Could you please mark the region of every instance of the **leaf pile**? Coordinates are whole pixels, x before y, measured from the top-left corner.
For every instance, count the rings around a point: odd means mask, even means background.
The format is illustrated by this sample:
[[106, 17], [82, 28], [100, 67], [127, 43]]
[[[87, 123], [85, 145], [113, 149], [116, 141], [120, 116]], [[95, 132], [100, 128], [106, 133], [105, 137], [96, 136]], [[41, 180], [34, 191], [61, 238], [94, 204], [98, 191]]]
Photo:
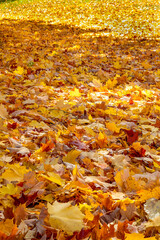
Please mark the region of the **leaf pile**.
[[95, 1], [36, 1], [32, 4], [22, 4], [15, 8], [6, 7], [1, 9], [0, 36], [0, 185], [0, 238], [5, 240], [38, 239], [78, 240], [85, 239], [101, 240], [108, 239], [147, 239], [154, 240], [159, 239], [160, 229], [160, 124], [160, 71], [159, 12], [158, 1]]

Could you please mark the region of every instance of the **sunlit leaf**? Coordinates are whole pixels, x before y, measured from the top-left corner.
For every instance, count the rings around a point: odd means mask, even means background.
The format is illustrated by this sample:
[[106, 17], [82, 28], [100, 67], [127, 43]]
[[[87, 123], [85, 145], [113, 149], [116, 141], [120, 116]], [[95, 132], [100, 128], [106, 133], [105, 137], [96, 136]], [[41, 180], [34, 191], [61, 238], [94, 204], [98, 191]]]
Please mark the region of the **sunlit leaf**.
[[119, 61], [115, 61], [117, 62], [114, 62], [114, 68], [116, 69], [120, 69], [121, 67], [121, 65]]
[[106, 123], [106, 127], [111, 131], [117, 133], [119, 133], [120, 129], [121, 128], [117, 127], [117, 125], [113, 122], [108, 122], [110, 123]]
[[75, 97], [80, 97], [81, 96], [81, 92], [80, 94], [79, 89], [76, 88], [72, 91], [70, 91], [70, 96]]
[[75, 164], [75, 162], [76, 158], [80, 155], [81, 151], [79, 150], [73, 150], [71, 151], [67, 154], [67, 155], [63, 157], [63, 161], [66, 162], [72, 163]]
[[0, 107], [0, 116], [3, 120], [4, 119], [8, 118], [8, 114], [7, 110], [5, 106], [1, 104]]
[[22, 181], [24, 176], [24, 174], [25, 174], [31, 170], [27, 169], [26, 168], [25, 166], [21, 166], [18, 164], [11, 164], [7, 166], [7, 168], [4, 173], [2, 173], [1, 177], [4, 179], [8, 180], [9, 182], [16, 181]]
[[18, 66], [16, 70], [14, 72], [15, 75], [22, 75], [24, 72], [24, 68], [19, 66]]
[[134, 240], [132, 239], [137, 240], [156, 240], [156, 238], [154, 237], [145, 238], [143, 234], [138, 233], [134, 233], [128, 234], [126, 232], [125, 236], [126, 238], [124, 239], [129, 240]]
[[13, 223], [13, 219], [6, 219], [6, 221], [1, 221], [0, 224], [0, 237], [3, 232], [6, 236], [8, 236], [12, 235], [13, 231], [15, 233], [17, 232], [17, 228], [15, 224]]
[[65, 231], [69, 234], [71, 234], [76, 231], [80, 231], [84, 225], [83, 226], [83, 221], [84, 215], [77, 206], [72, 206], [70, 202], [64, 203], [60, 203], [56, 201], [52, 204], [52, 205], [48, 203], [47, 205], [48, 211], [50, 215], [50, 219], [49, 220], [52, 227], [56, 229], [60, 229]]
[[11, 183], [9, 184], [6, 185], [8, 186], [2, 186], [0, 189], [0, 194], [4, 195], [5, 197], [6, 194], [13, 195], [17, 193], [18, 193], [18, 187]]
[[41, 121], [42, 122], [38, 122], [34, 120], [33, 120], [28, 124], [32, 127], [45, 129], [49, 129], [49, 126], [45, 123]]
[[147, 70], [151, 68], [153, 66], [150, 65], [148, 61], [145, 61], [141, 63], [143, 67]]
[[48, 172], [47, 175], [41, 174], [39, 175], [42, 177], [48, 180], [61, 186], [63, 186], [65, 181], [62, 179], [61, 178], [59, 175], [53, 172]]

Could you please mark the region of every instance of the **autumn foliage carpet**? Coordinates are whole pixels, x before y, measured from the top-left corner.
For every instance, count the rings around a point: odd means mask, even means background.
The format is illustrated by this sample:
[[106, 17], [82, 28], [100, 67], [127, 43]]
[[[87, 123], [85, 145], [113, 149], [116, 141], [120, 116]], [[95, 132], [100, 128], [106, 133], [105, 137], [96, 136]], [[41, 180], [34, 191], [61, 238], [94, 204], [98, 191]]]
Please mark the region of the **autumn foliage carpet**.
[[160, 44], [159, 40], [160, 12], [159, 1], [155, 0], [134, 1], [124, 0], [113, 1], [109, 0], [100, 1], [96, 0], [80, 1], [56, 0], [58, 1], [36, 1], [0, 3], [0, 240], [88, 240], [109, 240], [113, 239], [140, 240], [144, 239], [153, 240], [160, 239], [160, 60]]

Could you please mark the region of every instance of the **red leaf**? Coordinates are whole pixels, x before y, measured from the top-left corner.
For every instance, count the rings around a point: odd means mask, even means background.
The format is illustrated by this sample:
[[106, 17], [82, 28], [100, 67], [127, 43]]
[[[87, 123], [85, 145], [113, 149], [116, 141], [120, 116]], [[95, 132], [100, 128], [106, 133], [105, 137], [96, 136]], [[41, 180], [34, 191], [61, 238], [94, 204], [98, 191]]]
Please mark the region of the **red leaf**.
[[125, 131], [127, 134], [127, 143], [130, 145], [134, 142], [138, 140], [139, 132], [137, 131], [135, 131], [131, 129], [129, 130], [125, 130]]

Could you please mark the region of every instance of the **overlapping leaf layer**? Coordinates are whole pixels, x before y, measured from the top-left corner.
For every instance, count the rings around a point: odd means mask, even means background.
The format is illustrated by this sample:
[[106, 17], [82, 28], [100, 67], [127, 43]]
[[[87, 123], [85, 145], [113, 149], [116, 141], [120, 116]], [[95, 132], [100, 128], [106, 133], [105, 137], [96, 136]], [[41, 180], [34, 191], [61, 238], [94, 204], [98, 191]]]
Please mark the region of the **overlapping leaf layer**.
[[36, 1], [18, 5], [16, 2], [1, 4], [0, 41], [0, 190], [0, 239], [8, 240], [37, 239], [79, 240], [84, 239], [102, 240], [113, 239], [147, 239], [154, 240], [159, 239], [160, 228], [160, 80], [159, 3], [155, 0], [135, 1], [122, 0], [116, 1], [64, 1]]

